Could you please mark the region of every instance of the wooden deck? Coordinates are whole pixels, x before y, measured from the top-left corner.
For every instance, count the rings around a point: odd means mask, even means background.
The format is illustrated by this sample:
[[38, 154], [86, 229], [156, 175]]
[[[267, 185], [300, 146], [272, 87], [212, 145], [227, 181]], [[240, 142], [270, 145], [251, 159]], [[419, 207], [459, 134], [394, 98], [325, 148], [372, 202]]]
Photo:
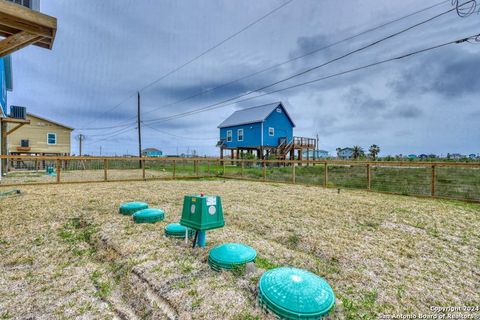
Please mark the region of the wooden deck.
[[57, 29], [57, 19], [14, 3], [3, 0], [0, 0], [0, 36], [5, 37], [0, 42], [0, 57], [8, 55], [31, 44], [48, 49], [52, 49]]

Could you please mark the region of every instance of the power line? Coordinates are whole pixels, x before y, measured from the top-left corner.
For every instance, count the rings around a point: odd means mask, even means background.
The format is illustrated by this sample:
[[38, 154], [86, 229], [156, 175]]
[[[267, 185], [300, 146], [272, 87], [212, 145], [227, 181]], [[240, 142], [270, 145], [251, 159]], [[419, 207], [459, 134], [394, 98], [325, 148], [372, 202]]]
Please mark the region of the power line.
[[[275, 7], [275, 8], [259, 18], [255, 20], [226, 38], [215, 44], [196, 56], [177, 67], [166, 73], [161, 76], [148, 84], [137, 91], [142, 92], [169, 76], [179, 71], [185, 67], [209, 53], [250, 28], [263, 20], [282, 8], [294, 1], [295, 0], [288, 0], [279, 6]], [[101, 114], [103, 115], [116, 109], [122, 104], [131, 98], [135, 96], [136, 92], [130, 95], [112, 108]]]
[[239, 100], [229, 104], [221, 106], [213, 106], [208, 109], [198, 110], [194, 113], [198, 113], [211, 110], [228, 106], [237, 103], [252, 100], [260, 97], [265, 96], [295, 88], [307, 85], [340, 76], [358, 71], [376, 66], [397, 60], [405, 59], [414, 55], [437, 49], [453, 44], [458, 44], [466, 42], [480, 42], [480, 34], [471, 36], [455, 40], [437, 45], [418, 50], [398, 56], [391, 58], [379, 61], [358, 67], [333, 74], [319, 78], [304, 82], [289, 86], [269, 92], [258, 95], [254, 97], [250, 97], [245, 99]]
[[166, 131], [160, 130], [147, 124], [144, 124], [145, 127], [149, 127], [148, 128], [163, 134], [170, 135], [170, 136], [182, 139], [191, 140], [218, 140], [218, 138], [217, 137], [213, 138], [203, 138], [189, 137], [178, 135], [173, 134]]
[[[123, 127], [129, 126], [136, 123], [137, 122], [131, 122], [119, 125], [110, 126], [102, 127], [96, 127], [78, 128], [74, 130], [86, 130], [84, 131], [93, 130], [102, 130], [118, 128]], [[136, 116], [135, 117], [136, 119]]]
[[211, 47], [206, 50], [195, 57], [189, 60], [183, 64], [172, 70], [163, 75], [149, 84], [140, 89], [140, 91], [143, 91], [162, 80], [172, 74], [182, 69], [186, 66], [202, 57], [220, 46], [248, 29], [266, 18], [295, 0], [289, 0], [270, 11], [266, 14], [252, 22], [238, 31]]
[[348, 52], [335, 58], [321, 64], [309, 68], [282, 79], [256, 89], [247, 92], [221, 101], [207, 106], [176, 114], [171, 116], [155, 119], [146, 120], [143, 122], [155, 123], [159, 121], [163, 121], [173, 119], [191, 114], [191, 112], [197, 113], [197, 111], [217, 106], [249, 95], [253, 93], [265, 90], [279, 84], [303, 75], [345, 58], [374, 46], [380, 43], [390, 39], [436, 19], [457, 9], [453, 8], [448, 10], [427, 19], [394, 33], [372, 42], [357, 49]]
[[99, 142], [105, 141], [122, 134], [132, 130], [137, 129], [136, 127], [130, 127], [125, 129], [124, 130], [123, 128], [121, 132], [117, 132], [116, 134], [113, 134], [105, 138], [98, 140], [93, 140], [92, 142], [98, 143]]
[[377, 26], [358, 33], [313, 50], [301, 55], [288, 59], [284, 61], [260, 70], [254, 72], [231, 81], [224, 83], [213, 88], [207, 89], [200, 92], [159, 107], [157, 107], [144, 113], [144, 115], [149, 114], [157, 110], [172, 106], [199, 96], [201, 96], [214, 91], [249, 78], [268, 71], [275, 69], [284, 65], [295, 61], [333, 47], [351, 40], [363, 35], [377, 30], [399, 21], [403, 20], [415, 15], [429, 10], [451, 1], [452, 0], [445, 0], [438, 3], [416, 11], [406, 15], [387, 22]]
[[213, 88], [207, 89], [197, 93], [153, 109], [143, 113], [144, 116], [157, 110], [169, 107], [177, 104], [214, 91], [257, 75], [277, 68], [289, 63], [328, 49], [374, 31], [423, 12], [427, 11], [451, 1], [452, 0], [445, 0], [435, 4], [416, 11], [374, 27], [370, 28], [358, 33], [313, 50], [301, 55], [289, 59], [266, 68], [257, 71], [231, 81], [222, 84]]

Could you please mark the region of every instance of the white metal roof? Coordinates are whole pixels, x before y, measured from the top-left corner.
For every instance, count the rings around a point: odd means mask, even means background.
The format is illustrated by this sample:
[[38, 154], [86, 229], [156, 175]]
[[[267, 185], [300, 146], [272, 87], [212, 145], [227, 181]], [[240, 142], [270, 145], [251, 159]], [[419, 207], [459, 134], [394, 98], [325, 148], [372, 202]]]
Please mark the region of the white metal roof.
[[278, 106], [282, 106], [283, 109], [294, 127], [296, 126], [288, 113], [286, 109], [281, 102], [276, 102], [268, 104], [239, 110], [236, 111], [221, 123], [217, 128], [221, 128], [253, 123], [263, 122]]

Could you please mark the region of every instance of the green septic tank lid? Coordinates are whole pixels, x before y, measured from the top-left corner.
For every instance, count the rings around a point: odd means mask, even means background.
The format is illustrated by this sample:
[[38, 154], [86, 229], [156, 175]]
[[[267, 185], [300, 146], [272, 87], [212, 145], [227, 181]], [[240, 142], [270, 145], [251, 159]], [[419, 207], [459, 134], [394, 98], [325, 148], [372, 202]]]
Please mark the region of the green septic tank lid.
[[127, 202], [129, 203], [125, 203], [120, 206], [119, 212], [124, 215], [131, 215], [137, 211], [145, 209], [147, 209], [149, 205], [143, 202]]
[[327, 281], [315, 274], [308, 271], [296, 268], [285, 267], [268, 270], [262, 276], [259, 282], [259, 301], [268, 309], [277, 315], [286, 319], [318, 319], [319, 317], [327, 315], [334, 305], [335, 301], [335, 296], [333, 291]]
[[181, 225], [178, 223], [171, 223], [166, 226], [165, 227], [165, 232], [169, 233], [170, 234], [181, 234], [181, 233], [185, 234], [186, 228], [186, 227]]
[[164, 211], [160, 209], [148, 208], [146, 209], [140, 210], [136, 212], [133, 214], [133, 218], [134, 222], [139, 223], [153, 223], [164, 220]]
[[[180, 238], [184, 239], [185, 237], [185, 232], [187, 228], [183, 226], [178, 223], [172, 223], [165, 226], [164, 230], [165, 234], [167, 237]], [[193, 236], [194, 232], [194, 230], [190, 229], [188, 229], [188, 236], [189, 238]]]
[[235, 243], [227, 243], [218, 246], [210, 250], [209, 255], [209, 263], [212, 268], [216, 270], [221, 268], [226, 269], [231, 269], [236, 266], [239, 265], [254, 261], [256, 257], [256, 251], [251, 247], [243, 244]]

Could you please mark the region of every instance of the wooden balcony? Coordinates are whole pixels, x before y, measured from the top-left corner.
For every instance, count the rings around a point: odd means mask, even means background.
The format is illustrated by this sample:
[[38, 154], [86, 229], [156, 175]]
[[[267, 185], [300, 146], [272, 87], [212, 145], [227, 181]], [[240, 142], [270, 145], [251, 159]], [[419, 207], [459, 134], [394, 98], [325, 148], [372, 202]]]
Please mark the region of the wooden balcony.
[[14, 52], [31, 44], [44, 48], [51, 49], [53, 45], [57, 28], [57, 19], [14, 3], [3, 0], [0, 0], [0, 36], [5, 37], [0, 42], [0, 58]]
[[305, 148], [311, 149], [315, 149], [316, 147], [316, 139], [305, 137], [293, 137], [293, 148], [298, 149], [307, 149]]

